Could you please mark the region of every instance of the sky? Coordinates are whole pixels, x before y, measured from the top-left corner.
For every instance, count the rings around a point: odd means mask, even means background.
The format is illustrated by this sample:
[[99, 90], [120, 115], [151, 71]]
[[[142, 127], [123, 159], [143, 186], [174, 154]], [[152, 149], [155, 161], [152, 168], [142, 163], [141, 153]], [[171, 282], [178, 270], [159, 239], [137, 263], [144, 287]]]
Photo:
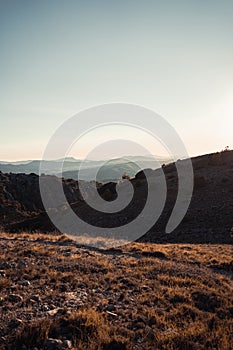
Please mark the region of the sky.
[[[54, 131], [71, 116], [87, 108], [97, 105], [115, 102], [135, 104], [151, 109], [163, 117], [176, 129], [191, 156], [222, 150], [226, 146], [233, 148], [233, 0], [188, 0], [182, 1], [170, 0], [120, 0], [116, 1], [102, 0], [14, 0], [0, 0], [0, 127], [0, 160], [41, 159], [45, 148]], [[81, 142], [70, 155], [82, 158], [100, 136], [93, 134]], [[150, 142], [146, 137], [142, 138], [146, 147]], [[152, 147], [152, 153], [157, 154], [161, 150]], [[114, 131], [109, 131], [108, 136], [115, 137]], [[122, 130], [123, 136], [128, 133]]]

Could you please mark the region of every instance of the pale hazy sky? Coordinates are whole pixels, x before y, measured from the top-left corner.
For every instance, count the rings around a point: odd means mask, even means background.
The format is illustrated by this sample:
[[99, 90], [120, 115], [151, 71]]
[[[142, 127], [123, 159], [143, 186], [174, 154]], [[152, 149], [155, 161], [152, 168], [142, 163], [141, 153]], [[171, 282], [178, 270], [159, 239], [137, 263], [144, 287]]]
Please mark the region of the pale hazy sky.
[[[104, 0], [14, 0], [0, 0], [0, 94], [1, 98], [0, 111], [1, 128], [0, 132], [1, 160], [10, 160], [40, 158], [51, 135], [57, 127], [69, 117], [81, 110], [99, 104], [113, 102], [123, 102], [141, 105], [152, 109], [168, 120], [175, 128], [182, 138], [190, 155], [195, 155], [220, 150], [227, 145], [233, 147], [233, 0], [186, 0], [182, 1], [170, 0], [120, 0], [116, 1]], [[81, 150], [76, 156], [81, 156], [86, 150]]]

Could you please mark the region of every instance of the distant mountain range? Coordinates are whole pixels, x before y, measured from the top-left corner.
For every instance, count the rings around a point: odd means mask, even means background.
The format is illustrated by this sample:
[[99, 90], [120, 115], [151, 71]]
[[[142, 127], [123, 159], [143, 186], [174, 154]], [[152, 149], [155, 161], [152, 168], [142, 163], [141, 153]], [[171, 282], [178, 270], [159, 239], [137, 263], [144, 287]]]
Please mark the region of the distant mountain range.
[[[126, 156], [121, 158], [117, 158], [107, 161], [101, 168], [102, 160], [81, 160], [71, 157], [67, 157], [63, 162], [63, 159], [53, 160], [33, 160], [12, 162], [0, 161], [0, 170], [4, 173], [23, 173], [28, 174], [33, 173], [38, 175], [40, 172], [40, 167], [42, 162], [44, 175], [55, 175], [59, 177], [70, 178], [77, 180], [78, 178], [80, 167], [82, 164], [82, 172], [79, 179], [88, 181], [92, 180], [96, 170], [100, 167], [97, 176], [97, 181], [101, 182], [116, 181], [122, 178], [123, 173], [131, 177], [135, 176], [138, 171], [147, 168], [155, 169], [159, 167], [163, 164], [167, 164], [173, 159], [156, 156], [152, 157], [140, 156]], [[61, 174], [60, 170], [63, 165], [63, 170]]]

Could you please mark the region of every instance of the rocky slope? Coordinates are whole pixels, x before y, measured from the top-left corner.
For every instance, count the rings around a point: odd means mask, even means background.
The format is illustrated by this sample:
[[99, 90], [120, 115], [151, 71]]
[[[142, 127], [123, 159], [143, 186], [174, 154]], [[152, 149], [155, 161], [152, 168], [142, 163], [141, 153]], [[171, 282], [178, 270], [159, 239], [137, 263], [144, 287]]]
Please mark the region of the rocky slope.
[[[39, 176], [33, 173], [28, 175], [24, 174], [12, 174], [14, 173], [6, 174], [0, 172], [0, 216], [1, 224], [3, 227], [7, 224], [21, 221], [27, 218], [33, 217], [44, 211], [39, 188]], [[76, 181], [70, 180], [61, 180], [54, 176], [50, 176], [52, 184], [58, 181], [63, 181], [63, 186], [67, 199], [71, 203], [81, 199], [81, 198]]]

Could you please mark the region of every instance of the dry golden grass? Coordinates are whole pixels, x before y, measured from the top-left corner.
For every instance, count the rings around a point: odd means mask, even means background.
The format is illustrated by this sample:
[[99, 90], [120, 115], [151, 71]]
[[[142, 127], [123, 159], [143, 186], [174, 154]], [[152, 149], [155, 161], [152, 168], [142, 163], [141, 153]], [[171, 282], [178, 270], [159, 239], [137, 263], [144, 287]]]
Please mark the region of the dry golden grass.
[[[26, 233], [14, 235], [1, 233], [0, 237], [1, 253], [0, 264], [8, 263], [7, 267], [3, 267], [0, 279], [1, 314], [0, 349], [16, 349], [43, 348], [45, 339], [49, 337], [64, 340], [71, 339], [74, 349], [132, 350], [130, 349], [191, 350], [208, 349], [231, 350], [233, 342], [233, 324], [232, 245], [209, 245], [171, 244], [164, 245], [133, 243], [120, 248], [107, 250], [91, 249], [79, 246], [65, 236]], [[21, 301], [13, 302], [7, 297], [12, 293], [22, 296]], [[11, 326], [14, 319], [22, 320], [16, 327]], [[23, 284], [29, 280], [29, 285]]]

